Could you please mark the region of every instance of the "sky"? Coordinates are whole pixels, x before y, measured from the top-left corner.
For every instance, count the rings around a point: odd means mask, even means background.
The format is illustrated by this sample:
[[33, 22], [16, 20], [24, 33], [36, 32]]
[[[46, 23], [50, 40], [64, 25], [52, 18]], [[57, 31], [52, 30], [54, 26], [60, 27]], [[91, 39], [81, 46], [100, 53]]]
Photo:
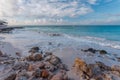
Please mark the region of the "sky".
[[0, 19], [3, 20], [7, 21], [9, 24], [10, 25], [105, 25], [120, 25], [120, 0], [0, 0]]

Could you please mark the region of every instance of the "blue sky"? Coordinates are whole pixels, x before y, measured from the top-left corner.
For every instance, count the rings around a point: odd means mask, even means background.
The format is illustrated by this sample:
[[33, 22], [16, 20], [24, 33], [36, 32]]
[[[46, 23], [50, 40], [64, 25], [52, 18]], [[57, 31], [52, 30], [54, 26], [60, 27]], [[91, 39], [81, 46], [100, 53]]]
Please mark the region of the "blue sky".
[[72, 24], [77, 25], [101, 25], [105, 24], [118, 25], [120, 24], [120, 0], [0, 0], [0, 19], [8, 21], [9, 25], [49, 25], [54, 24], [59, 25], [64, 24], [68, 25]]

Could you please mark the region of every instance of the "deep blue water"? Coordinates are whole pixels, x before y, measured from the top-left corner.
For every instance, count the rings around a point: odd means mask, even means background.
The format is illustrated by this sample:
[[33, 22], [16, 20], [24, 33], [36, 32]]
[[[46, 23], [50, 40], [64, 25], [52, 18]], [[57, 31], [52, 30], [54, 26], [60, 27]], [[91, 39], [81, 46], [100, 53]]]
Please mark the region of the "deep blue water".
[[87, 36], [99, 38], [103, 38], [109, 40], [116, 41], [120, 41], [120, 26], [118, 25], [96, 25], [82, 26], [83, 25], [79, 26], [73, 26], [69, 25], [65, 26], [56, 26], [53, 25], [49, 26], [26, 26], [26, 29], [41, 31], [48, 32], [53, 32], [67, 34], [78, 36]]

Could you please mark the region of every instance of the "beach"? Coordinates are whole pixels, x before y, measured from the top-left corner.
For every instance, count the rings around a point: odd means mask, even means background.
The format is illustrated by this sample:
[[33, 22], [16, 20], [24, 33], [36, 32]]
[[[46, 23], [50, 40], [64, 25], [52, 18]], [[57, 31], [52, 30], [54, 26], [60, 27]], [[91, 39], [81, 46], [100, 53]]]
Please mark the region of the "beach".
[[[74, 36], [70, 34], [66, 34], [64, 33], [62, 34], [58, 31], [57, 33], [56, 31], [52, 32], [39, 31], [38, 28], [24, 28], [22, 29], [15, 29], [10, 33], [0, 33], [0, 50], [2, 54], [1, 53], [0, 68], [1, 66], [0, 75], [0, 80], [120, 80], [120, 56], [119, 52], [120, 52], [119, 45], [118, 41], [105, 40], [101, 38], [92, 37], [88, 36], [83, 37]], [[46, 75], [37, 76], [35, 75], [40, 75], [35, 70], [39, 71], [40, 69], [40, 74], [42, 74], [43, 73]], [[27, 62], [28, 66], [27, 68], [22, 64]], [[45, 67], [40, 68], [41, 64], [42, 66], [44, 63]], [[18, 68], [20, 66], [24, 66], [22, 68]], [[38, 57], [37, 58], [34, 56], [38, 55]], [[12, 77], [11, 79], [11, 75], [15, 75]], [[94, 68], [91, 68], [91, 64], [92, 66]], [[8, 75], [6, 77], [5, 73], [6, 74]], [[50, 58], [50, 59], [47, 58], [51, 57]]]

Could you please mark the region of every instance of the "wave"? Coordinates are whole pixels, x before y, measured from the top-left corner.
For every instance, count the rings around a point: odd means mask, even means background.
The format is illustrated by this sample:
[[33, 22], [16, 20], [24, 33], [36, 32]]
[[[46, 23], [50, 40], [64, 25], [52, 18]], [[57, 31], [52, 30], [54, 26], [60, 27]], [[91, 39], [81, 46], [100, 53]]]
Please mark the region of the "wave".
[[97, 44], [103, 46], [114, 48], [116, 49], [120, 49], [120, 42], [118, 41], [114, 41], [108, 40], [104, 38], [95, 37], [87, 36], [76, 36], [64, 34], [64, 36], [68, 38], [79, 42], [83, 42]]

